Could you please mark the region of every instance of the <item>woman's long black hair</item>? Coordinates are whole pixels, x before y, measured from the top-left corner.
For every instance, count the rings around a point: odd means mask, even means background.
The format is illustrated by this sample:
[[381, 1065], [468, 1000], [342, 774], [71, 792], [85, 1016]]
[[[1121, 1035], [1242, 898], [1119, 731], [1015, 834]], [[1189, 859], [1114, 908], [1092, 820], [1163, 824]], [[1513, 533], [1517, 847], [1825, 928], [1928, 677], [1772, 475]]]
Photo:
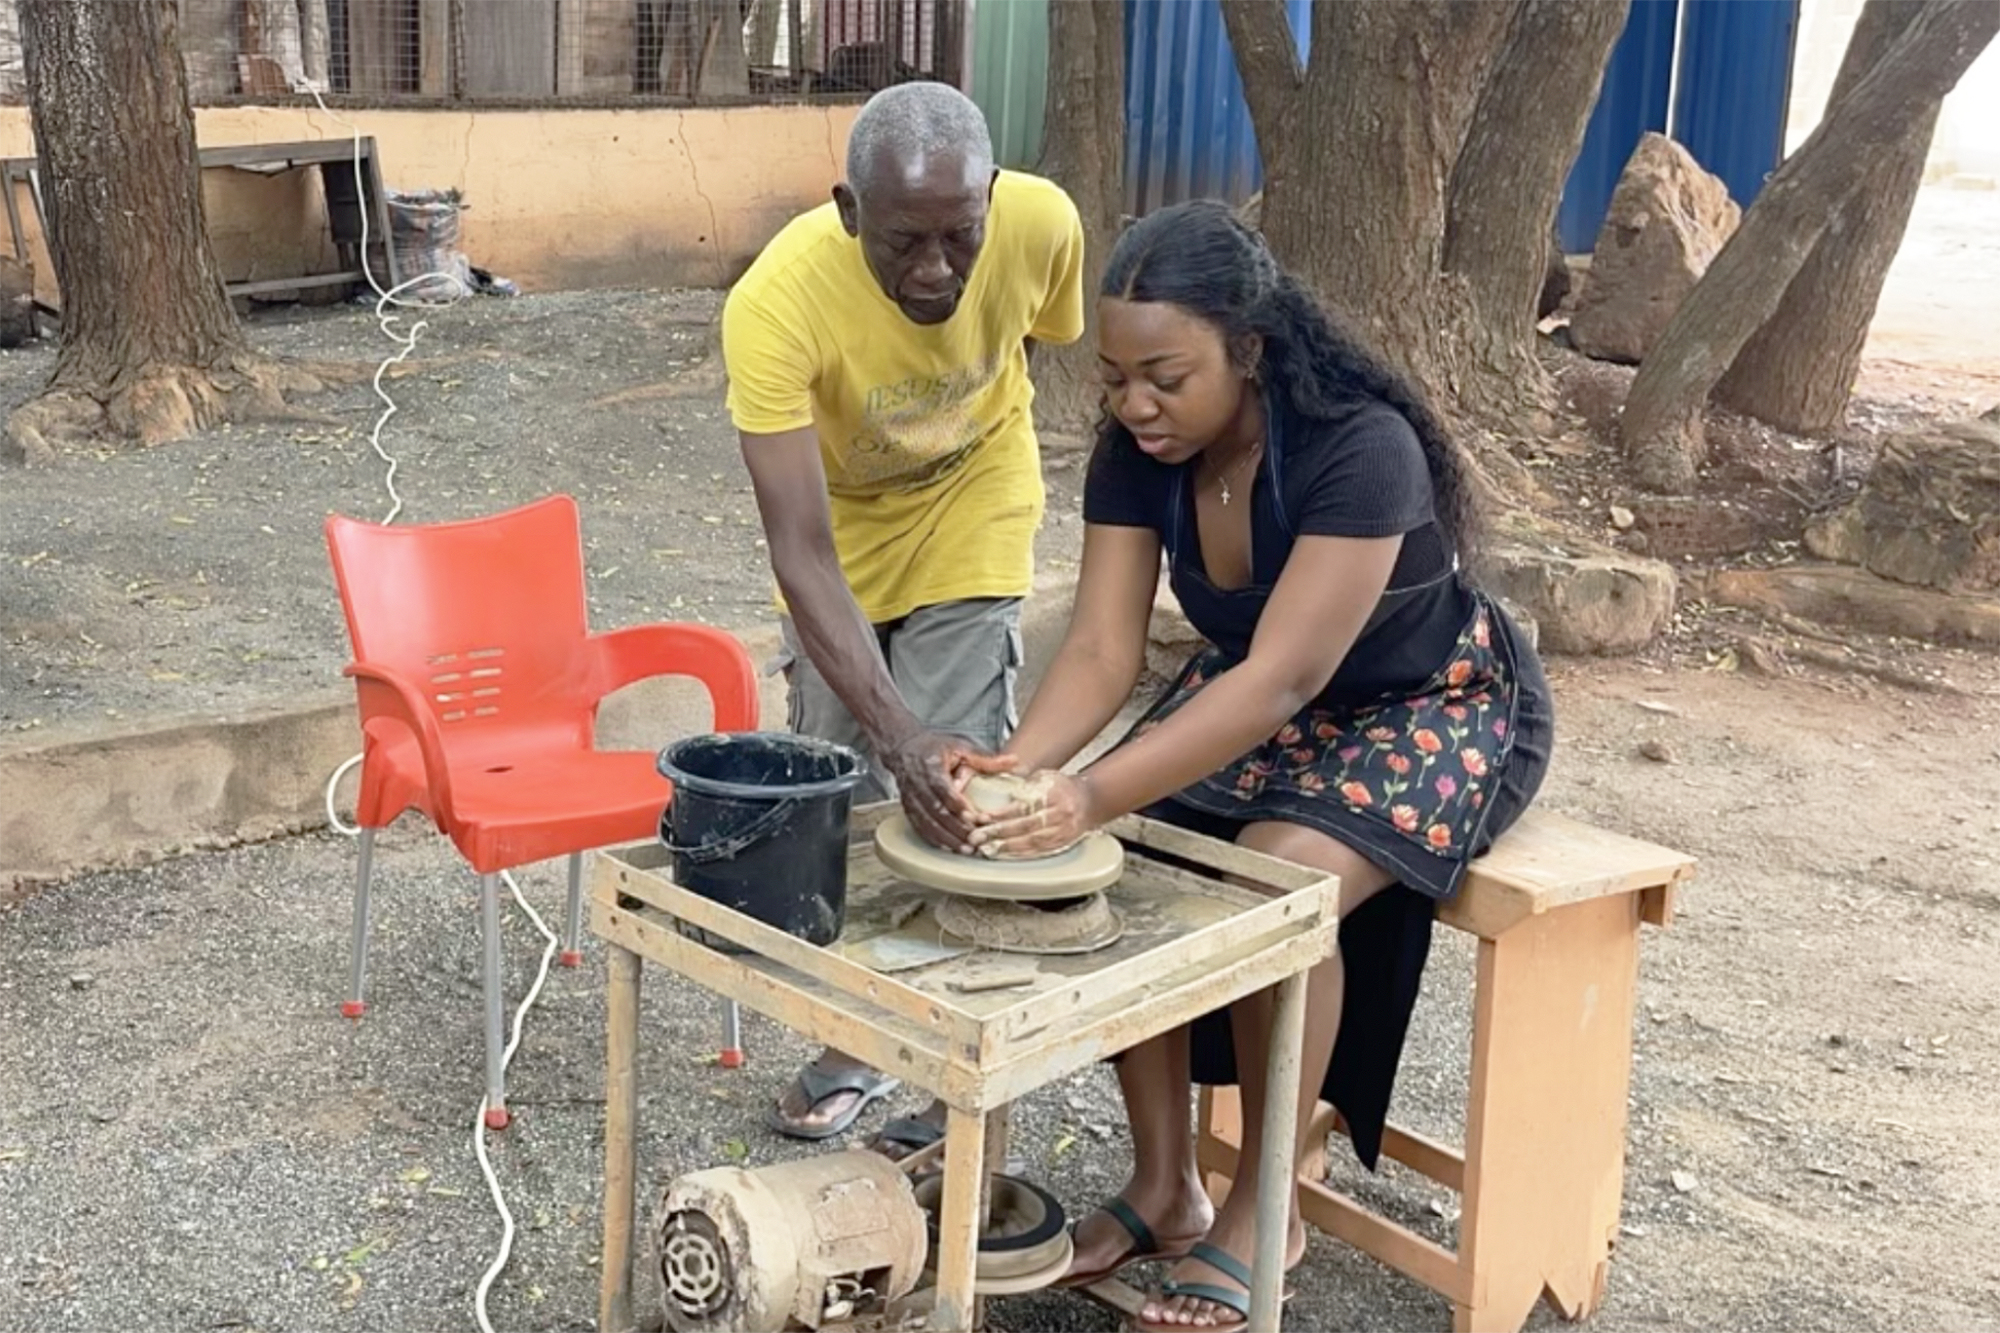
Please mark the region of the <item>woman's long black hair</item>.
[[[1419, 388], [1391, 368], [1277, 263], [1261, 236], [1224, 203], [1204, 199], [1170, 206], [1151, 213], [1124, 231], [1109, 257], [1101, 286], [1102, 296], [1174, 305], [1214, 326], [1237, 359], [1259, 336], [1263, 347], [1258, 372], [1277, 408], [1293, 420], [1283, 423], [1287, 430], [1337, 424], [1366, 406], [1383, 402], [1402, 414], [1419, 437], [1432, 477], [1436, 518], [1464, 562], [1469, 564], [1478, 536], [1477, 515], [1459, 452]], [[1100, 446], [1127, 431], [1108, 411], [1099, 425]]]

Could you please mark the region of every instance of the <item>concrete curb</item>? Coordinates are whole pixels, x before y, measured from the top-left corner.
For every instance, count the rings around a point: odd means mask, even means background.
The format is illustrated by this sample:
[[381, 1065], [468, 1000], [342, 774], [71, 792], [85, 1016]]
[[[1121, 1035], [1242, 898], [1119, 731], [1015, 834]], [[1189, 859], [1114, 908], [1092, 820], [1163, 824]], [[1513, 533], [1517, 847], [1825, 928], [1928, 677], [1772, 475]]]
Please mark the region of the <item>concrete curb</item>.
[[[330, 776], [360, 745], [352, 691], [342, 686], [280, 704], [218, 714], [202, 713], [133, 722], [118, 729], [39, 737], [29, 743], [0, 743], [0, 903], [17, 900], [40, 885], [87, 871], [143, 864], [181, 854], [292, 834], [326, 826], [324, 791]], [[599, 714], [599, 741], [606, 748], [652, 749], [710, 726], [705, 695], [693, 683], [663, 680], [640, 683], [605, 700]], [[1074, 569], [1045, 572], [1023, 610], [1024, 692], [1059, 646], [1074, 600]], [[781, 729], [787, 714], [783, 677], [763, 674], [780, 643], [775, 622], [732, 631], [744, 644], [760, 673], [763, 727]], [[351, 800], [352, 776], [340, 794], [340, 809]]]
[[360, 745], [351, 692], [328, 691], [305, 700], [220, 715], [185, 715], [82, 737], [56, 738], [0, 749], [0, 902], [19, 895], [35, 884], [89, 869], [137, 864], [182, 852], [277, 836], [324, 823], [322, 791], [329, 775]]

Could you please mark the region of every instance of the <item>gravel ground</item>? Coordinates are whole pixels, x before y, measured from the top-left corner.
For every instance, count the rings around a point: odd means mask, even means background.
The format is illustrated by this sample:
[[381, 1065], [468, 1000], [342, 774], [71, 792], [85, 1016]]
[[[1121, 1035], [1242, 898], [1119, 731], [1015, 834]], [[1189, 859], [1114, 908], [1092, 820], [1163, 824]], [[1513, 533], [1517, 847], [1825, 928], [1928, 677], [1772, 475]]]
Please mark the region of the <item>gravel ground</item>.
[[[1999, 1161], [2000, 1024], [1991, 961], [2000, 942], [2000, 882], [1989, 858], [2000, 820], [1996, 710], [1832, 684], [1595, 663], [1557, 667], [1564, 741], [1547, 804], [1688, 848], [1704, 859], [1681, 922], [1645, 940], [1624, 1228], [1606, 1307], [1591, 1327], [1610, 1333], [1670, 1327], [1786, 1330], [2000, 1330]], [[326, 834], [73, 880], [0, 914], [8, 964], [0, 984], [0, 1331], [50, 1333], [135, 1329], [459, 1333], [498, 1235], [467, 1141], [482, 1082], [473, 886], [440, 840], [406, 820], [381, 844], [377, 961], [367, 1021], [339, 1020], [353, 844]], [[518, 1125], [495, 1142], [496, 1164], [524, 1229], [491, 1303], [496, 1327], [513, 1333], [590, 1328], [595, 1307], [601, 1100], [601, 951], [580, 972], [555, 971], [513, 1072]], [[762, 1021], [750, 1022], [748, 1071], [714, 1068], [715, 1002], [654, 972], [646, 989], [642, 1159], [657, 1180], [743, 1155], [754, 1165], [800, 1150], [762, 1128], [762, 1102], [806, 1048]], [[1127, 1149], [1110, 1079], [1096, 1071], [1027, 1099], [1017, 1119], [1032, 1171], [1077, 1210], [1120, 1185]], [[1441, 933], [1397, 1099], [1401, 1119], [1449, 1138], [1463, 1101], [1472, 953], [1467, 940]], [[1449, 1326], [1445, 1304], [1333, 1242], [1316, 1237], [1289, 1318], [1302, 1329], [1433, 1330]], [[1111, 1329], [1111, 1315], [1076, 1298], [1046, 1294], [996, 1303], [993, 1324], [1009, 1331]], [[1447, 1199], [1395, 1168], [1364, 1193], [1430, 1236], [1450, 1240]], [[531, 974], [536, 936], [510, 910], [508, 966], [515, 996]], [[526, 887], [546, 912], [560, 904], [558, 870], [538, 867]], [[1673, 764], [1637, 758], [1643, 739], [1665, 741]]]
[[[67, 456], [56, 467], [0, 471], [0, 735], [45, 728], [84, 732], [106, 719], [266, 703], [343, 684], [337, 673], [349, 650], [321, 530], [329, 512], [379, 519], [389, 512], [384, 467], [367, 440], [380, 406], [366, 382], [303, 402], [339, 424], [285, 424], [223, 430], [157, 449]], [[595, 292], [467, 302], [432, 313], [408, 372], [388, 385], [400, 409], [383, 434], [410, 523], [466, 518], [567, 491], [582, 507], [592, 622], [605, 627], [669, 618], [741, 627], [769, 618], [770, 582], [755, 506], [715, 379], [704, 366], [720, 296], [713, 292]], [[373, 366], [392, 349], [367, 310], [345, 309], [270, 313], [252, 323], [252, 341], [271, 353]], [[10, 408], [39, 388], [54, 364], [51, 347], [0, 352], [0, 404]], [[1081, 538], [1066, 472], [1054, 473], [1044, 551], [1072, 548]]]

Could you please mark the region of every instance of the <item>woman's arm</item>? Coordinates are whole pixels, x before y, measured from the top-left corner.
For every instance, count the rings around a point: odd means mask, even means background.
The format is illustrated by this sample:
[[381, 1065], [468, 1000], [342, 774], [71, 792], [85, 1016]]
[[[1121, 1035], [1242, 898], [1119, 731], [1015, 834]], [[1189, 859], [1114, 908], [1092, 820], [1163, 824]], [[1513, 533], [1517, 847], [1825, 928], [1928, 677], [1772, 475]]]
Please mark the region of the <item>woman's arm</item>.
[[1247, 660], [1214, 679], [1158, 727], [1093, 764], [1081, 780], [1060, 785], [1042, 809], [989, 824], [973, 833], [975, 845], [997, 844], [1005, 856], [1035, 855], [1062, 848], [1090, 829], [1166, 797], [1215, 772], [1270, 739], [1280, 727], [1323, 690], [1355, 642], [1386, 587], [1402, 545], [1401, 536], [1364, 539], [1310, 536], [1298, 539], [1259, 621]]
[[1157, 533], [1147, 528], [1091, 524], [1086, 526], [1077, 597], [1061, 647], [1034, 695], [1023, 722], [1007, 746], [1004, 769], [1025, 771], [1060, 768], [1096, 737], [1126, 703], [1143, 670], [1149, 622], [1159, 575], [1161, 546]]

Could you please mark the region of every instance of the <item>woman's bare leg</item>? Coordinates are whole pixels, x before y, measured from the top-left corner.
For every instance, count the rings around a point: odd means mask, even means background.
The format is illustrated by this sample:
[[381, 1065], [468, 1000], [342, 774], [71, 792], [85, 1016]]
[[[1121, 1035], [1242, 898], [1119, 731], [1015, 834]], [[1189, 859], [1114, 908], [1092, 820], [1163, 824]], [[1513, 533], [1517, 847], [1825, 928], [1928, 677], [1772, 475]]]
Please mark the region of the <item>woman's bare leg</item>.
[[[1242, 1101], [1243, 1141], [1229, 1195], [1206, 1241], [1247, 1264], [1254, 1252], [1257, 1184], [1272, 1003], [1267, 992], [1232, 1005], [1231, 1022]], [[1350, 848], [1313, 829], [1267, 821], [1246, 827], [1237, 841], [1242, 846], [1340, 876], [1342, 917], [1394, 882], [1390, 875]], [[1303, 1045], [1295, 1157], [1302, 1157], [1321, 1082], [1338, 1033], [1343, 1002], [1344, 968], [1338, 951], [1308, 975], [1308, 1005]], [[1191, 1297], [1149, 1301], [1143, 1316], [1151, 1322], [1177, 1322], [1194, 1328], [1239, 1325], [1242, 1318], [1233, 1310]], [[1175, 1266], [1174, 1278], [1234, 1288], [1240, 1284], [1204, 1264], [1190, 1260]], [[1299, 1228], [1295, 1190], [1292, 1227]]]
[[[1120, 1195], [1162, 1243], [1205, 1234], [1214, 1215], [1197, 1173], [1189, 1113], [1191, 1090], [1189, 1032], [1183, 1027], [1132, 1049], [1118, 1062], [1117, 1073], [1135, 1148], [1132, 1174]], [[1087, 1273], [1104, 1270], [1135, 1248], [1134, 1238], [1116, 1220], [1101, 1212], [1094, 1212], [1077, 1224], [1072, 1272]]]

